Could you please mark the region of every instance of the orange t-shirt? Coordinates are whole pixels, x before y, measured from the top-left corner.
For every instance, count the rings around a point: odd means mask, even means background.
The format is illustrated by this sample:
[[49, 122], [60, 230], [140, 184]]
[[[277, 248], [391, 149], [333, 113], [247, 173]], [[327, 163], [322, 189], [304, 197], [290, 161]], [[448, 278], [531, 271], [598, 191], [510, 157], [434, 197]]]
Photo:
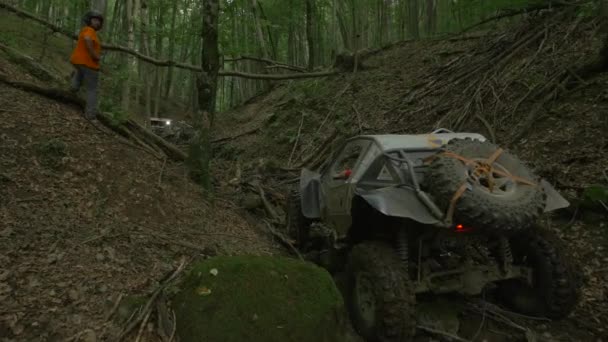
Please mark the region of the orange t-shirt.
[[90, 55], [86, 46], [85, 37], [89, 37], [92, 41], [94, 51], [99, 55], [101, 51], [101, 45], [96, 33], [95, 29], [89, 26], [86, 26], [80, 31], [77, 44], [71, 56], [70, 60], [72, 64], [79, 65], [83, 65], [93, 69], [100, 69], [99, 61], [94, 61]]

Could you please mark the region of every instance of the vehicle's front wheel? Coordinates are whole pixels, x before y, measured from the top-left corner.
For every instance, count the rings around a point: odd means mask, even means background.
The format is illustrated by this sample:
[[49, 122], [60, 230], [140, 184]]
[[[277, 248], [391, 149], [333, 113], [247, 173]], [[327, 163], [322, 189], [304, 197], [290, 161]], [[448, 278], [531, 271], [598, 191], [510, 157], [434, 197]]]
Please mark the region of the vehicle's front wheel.
[[513, 251], [514, 264], [531, 268], [532, 272], [531, 282], [525, 282], [521, 280], [513, 280], [505, 282], [499, 287], [501, 297], [511, 306], [518, 311], [531, 315], [548, 317], [554, 319], [559, 319], [567, 317], [578, 303], [580, 289], [580, 283], [570, 262], [568, 257], [564, 254], [564, 250], [559, 248], [561, 241], [556, 235], [549, 231], [542, 229], [536, 228], [512, 238], [511, 243]]
[[354, 247], [351, 252], [347, 269], [347, 302], [354, 327], [367, 341], [379, 341], [384, 342], [409, 341], [414, 335], [416, 326], [415, 311], [415, 293], [411, 282], [405, 268], [392, 247], [386, 243], [378, 242], [364, 242]]
[[301, 195], [298, 189], [294, 189], [289, 192], [287, 203], [287, 232], [290, 237], [294, 239], [299, 248], [304, 248], [309, 239], [309, 231], [311, 223], [311, 220], [305, 217], [302, 212], [301, 199]]

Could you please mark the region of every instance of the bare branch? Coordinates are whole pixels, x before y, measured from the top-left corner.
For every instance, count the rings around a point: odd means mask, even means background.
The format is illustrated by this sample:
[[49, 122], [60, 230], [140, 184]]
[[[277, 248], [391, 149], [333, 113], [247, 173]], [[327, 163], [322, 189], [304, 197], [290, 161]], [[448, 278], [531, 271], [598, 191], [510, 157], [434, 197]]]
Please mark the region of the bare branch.
[[[173, 67], [198, 72], [202, 72], [202, 68], [198, 66], [169, 60], [158, 60], [134, 50], [128, 48], [123, 46], [110, 44], [102, 44], [102, 48], [109, 51], [115, 51], [125, 53], [133, 56], [141, 60], [157, 66]], [[253, 74], [234, 71], [224, 71], [220, 70], [217, 76], [228, 76], [252, 79], [281, 80], [310, 78], [321, 77], [337, 74], [337, 71], [333, 71], [313, 73], [283, 74], [279, 75], [265, 74]], [[54, 31], [74, 40], [78, 40], [78, 36], [62, 28], [32, 14], [0, 1], [0, 8], [5, 9], [27, 19], [35, 21], [49, 28]], [[266, 62], [272, 62], [277, 65], [288, 66], [286, 65], [269, 60], [263, 60]], [[254, 57], [248, 57], [250, 60]]]
[[237, 62], [243, 60], [250, 60], [268, 64], [271, 65], [268, 67], [280, 67], [293, 70], [300, 71], [306, 71], [306, 69], [302, 67], [291, 65], [284, 63], [265, 58], [244, 55], [232, 58], [224, 58], [223, 62]]
[[229, 76], [245, 78], [253, 79], [270, 80], [280, 80], [297, 79], [312, 78], [330, 76], [338, 74], [338, 71], [335, 70], [323, 72], [304, 73], [292, 74], [282, 74], [278, 75], [266, 74], [255, 74], [245, 73], [237, 71], [228, 71], [224, 70], [219, 72], [219, 76]]

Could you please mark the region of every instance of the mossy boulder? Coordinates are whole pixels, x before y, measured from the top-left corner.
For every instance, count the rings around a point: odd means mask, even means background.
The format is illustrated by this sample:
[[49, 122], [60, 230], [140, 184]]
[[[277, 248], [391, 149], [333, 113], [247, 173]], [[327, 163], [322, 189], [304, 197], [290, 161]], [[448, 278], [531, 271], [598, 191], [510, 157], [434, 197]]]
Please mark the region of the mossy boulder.
[[603, 186], [599, 185], [593, 185], [585, 189], [582, 196], [582, 200], [581, 205], [585, 208], [593, 209], [598, 210], [606, 210], [604, 205], [608, 205], [608, 187]]
[[328, 272], [313, 264], [283, 257], [254, 256], [237, 256], [233, 257], [215, 257], [195, 265], [180, 284], [180, 290], [174, 298], [172, 304], [177, 316], [177, 332], [182, 342], [215, 341], [263, 341], [267, 342], [278, 341], [318, 342], [325, 341], [361, 341], [352, 332], [346, 315], [342, 298]]

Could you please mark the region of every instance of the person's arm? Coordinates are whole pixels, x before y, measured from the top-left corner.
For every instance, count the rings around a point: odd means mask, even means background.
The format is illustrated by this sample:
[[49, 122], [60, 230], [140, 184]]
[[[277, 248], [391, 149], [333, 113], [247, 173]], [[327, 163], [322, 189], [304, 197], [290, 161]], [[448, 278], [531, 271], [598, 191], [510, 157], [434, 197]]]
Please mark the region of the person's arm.
[[90, 37], [86, 36], [84, 37], [85, 45], [89, 54], [94, 61], [98, 61], [100, 58], [100, 56], [95, 52], [92, 39]]

